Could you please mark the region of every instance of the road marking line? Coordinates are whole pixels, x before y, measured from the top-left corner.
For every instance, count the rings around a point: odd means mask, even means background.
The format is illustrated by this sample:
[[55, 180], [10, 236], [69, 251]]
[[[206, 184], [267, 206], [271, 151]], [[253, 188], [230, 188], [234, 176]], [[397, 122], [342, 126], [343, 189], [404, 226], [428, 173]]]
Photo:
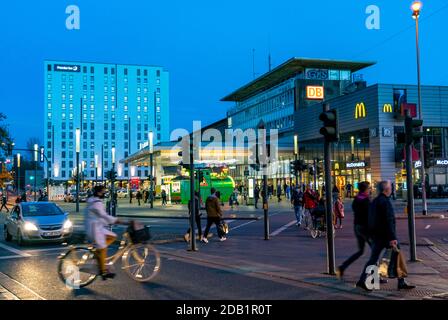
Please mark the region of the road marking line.
[[424, 228], [427, 229], [428, 229], [432, 226], [430, 225], [428, 225]]
[[41, 296], [31, 289], [26, 286], [20, 282], [7, 275], [2, 272], [0, 272], [0, 277], [6, 278], [12, 281], [21, 286], [25, 289], [27, 290], [34, 295], [39, 299], [42, 300], [47, 300]]
[[[253, 220], [242, 224], [235, 227], [232, 227], [232, 230], [234, 230], [247, 225], [255, 222], [262, 221], [263, 219], [259, 220]], [[276, 215], [280, 213], [281, 212], [277, 212], [268, 216], [271, 217]]]
[[22, 251], [9, 246], [2, 243], [0, 243], [0, 248], [2, 248], [9, 251], [17, 254], [23, 257], [29, 257], [32, 255], [22, 252]]
[[19, 255], [11, 255], [9, 256], [2, 256], [1, 255], [0, 260], [4, 260], [18, 258], [24, 258], [23, 256]]
[[292, 221], [276, 230], [271, 233], [270, 236], [275, 236], [279, 234], [291, 226], [297, 223], [295, 220], [293, 221]]

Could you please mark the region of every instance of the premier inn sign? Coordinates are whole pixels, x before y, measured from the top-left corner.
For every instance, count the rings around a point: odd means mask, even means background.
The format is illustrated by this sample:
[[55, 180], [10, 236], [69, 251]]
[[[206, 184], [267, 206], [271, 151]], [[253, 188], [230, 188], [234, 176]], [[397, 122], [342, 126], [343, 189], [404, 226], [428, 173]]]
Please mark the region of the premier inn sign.
[[65, 65], [55, 64], [54, 67], [54, 71], [69, 72], [80, 72], [80, 68], [81, 69], [79, 65]]

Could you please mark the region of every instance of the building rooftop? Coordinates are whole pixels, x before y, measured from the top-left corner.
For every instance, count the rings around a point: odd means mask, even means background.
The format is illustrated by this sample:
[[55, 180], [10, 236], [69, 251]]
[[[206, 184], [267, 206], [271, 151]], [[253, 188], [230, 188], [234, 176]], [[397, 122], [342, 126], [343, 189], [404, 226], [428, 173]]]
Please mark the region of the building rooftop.
[[293, 57], [277, 67], [245, 85], [232, 93], [221, 99], [221, 101], [242, 101], [254, 95], [289, 79], [302, 72], [307, 68], [337, 69], [344, 70], [350, 70], [352, 73], [375, 64], [375, 62], [370, 62], [320, 59], [316, 59]]

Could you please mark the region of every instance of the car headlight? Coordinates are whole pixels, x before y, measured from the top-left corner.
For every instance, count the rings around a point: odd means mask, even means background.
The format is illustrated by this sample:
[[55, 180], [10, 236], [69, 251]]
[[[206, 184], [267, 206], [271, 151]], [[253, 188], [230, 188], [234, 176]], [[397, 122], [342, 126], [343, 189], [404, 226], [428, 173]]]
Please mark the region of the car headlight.
[[24, 227], [25, 230], [28, 231], [38, 231], [38, 229], [36, 225], [30, 222], [25, 222]]
[[70, 220], [66, 220], [64, 224], [63, 225], [63, 229], [67, 230], [68, 229], [72, 228], [73, 225], [71, 221]]

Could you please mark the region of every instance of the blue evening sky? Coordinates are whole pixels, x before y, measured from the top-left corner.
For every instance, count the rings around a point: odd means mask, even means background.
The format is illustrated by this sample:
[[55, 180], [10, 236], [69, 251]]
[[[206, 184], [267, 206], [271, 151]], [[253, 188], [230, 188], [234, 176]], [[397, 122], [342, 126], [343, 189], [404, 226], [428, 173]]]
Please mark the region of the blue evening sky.
[[[0, 69], [2, 73], [0, 89], [0, 111], [7, 114], [12, 133], [18, 145], [24, 146], [29, 137], [38, 137], [43, 140], [44, 87], [43, 60], [50, 59], [162, 65], [170, 72], [170, 89], [171, 129], [182, 127], [190, 129], [192, 120], [200, 120], [207, 124], [224, 117], [229, 103], [218, 102], [221, 98], [252, 79], [252, 49], [255, 49], [255, 72], [261, 75], [268, 69], [268, 51], [272, 56], [272, 65], [275, 66], [294, 56], [322, 58], [371, 60], [379, 63], [364, 72], [365, 79], [371, 84], [378, 82], [397, 83], [416, 83], [415, 50], [415, 36], [410, 8], [411, 0], [316, 0], [312, 1], [294, 0], [262, 0], [254, 1], [232, 0], [157, 0], [70, 0], [2, 1], [0, 13]], [[448, 49], [448, 5], [446, 0], [425, 0], [423, 9], [421, 27], [422, 84], [448, 85], [447, 53]], [[79, 5], [81, 13], [81, 29], [70, 31], [65, 28], [65, 8], [71, 4]], [[373, 4], [381, 8], [381, 30], [367, 30], [365, 26], [365, 8]]]

